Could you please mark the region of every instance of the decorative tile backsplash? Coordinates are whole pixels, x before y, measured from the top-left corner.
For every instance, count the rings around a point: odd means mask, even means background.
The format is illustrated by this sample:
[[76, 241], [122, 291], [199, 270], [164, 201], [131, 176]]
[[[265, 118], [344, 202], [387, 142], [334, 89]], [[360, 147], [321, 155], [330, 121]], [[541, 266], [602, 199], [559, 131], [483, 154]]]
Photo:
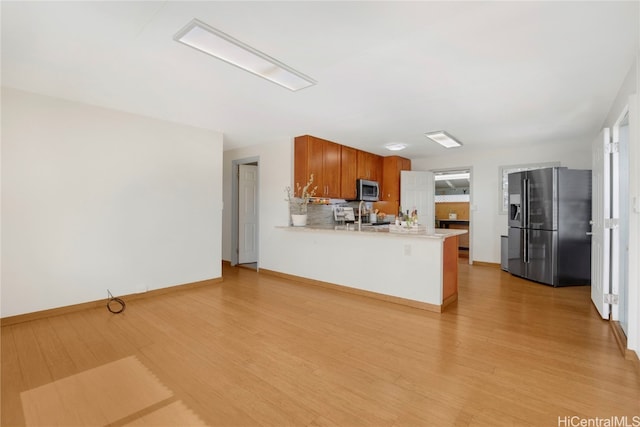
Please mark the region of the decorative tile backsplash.
[[[333, 207], [339, 205], [311, 204], [307, 205], [307, 226], [331, 226], [335, 225]], [[353, 208], [357, 216], [357, 211], [359, 202], [355, 201], [342, 203], [338, 206], [348, 206]], [[367, 208], [371, 208], [371, 203], [369, 203]]]

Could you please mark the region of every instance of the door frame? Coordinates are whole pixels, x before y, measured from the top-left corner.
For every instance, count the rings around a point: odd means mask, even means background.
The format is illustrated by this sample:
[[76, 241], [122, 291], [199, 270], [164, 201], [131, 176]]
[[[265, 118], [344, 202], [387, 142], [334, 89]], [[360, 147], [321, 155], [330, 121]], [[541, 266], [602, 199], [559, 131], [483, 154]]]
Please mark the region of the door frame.
[[[625, 300], [611, 305], [611, 320], [620, 321], [620, 302], [628, 307], [629, 273], [628, 254], [620, 250], [622, 241], [629, 244], [629, 209], [622, 213], [622, 207], [629, 207], [629, 173], [630, 164], [628, 156], [629, 151], [630, 107], [627, 103], [611, 128], [611, 142], [619, 145], [612, 158], [612, 196], [611, 217], [617, 219], [618, 225], [612, 230], [611, 245], [611, 293], [620, 297], [621, 286], [625, 286]], [[623, 126], [627, 127], [627, 139], [621, 142], [620, 130]], [[626, 179], [625, 193], [620, 191], [620, 179]], [[621, 161], [626, 162], [626, 175], [621, 173], [620, 166]], [[628, 335], [628, 309], [625, 313], [627, 330], [622, 329]], [[627, 283], [622, 283], [621, 278], [625, 274]], [[627, 158], [620, 157], [621, 152], [627, 153]], [[624, 151], [619, 148], [621, 143], [625, 144]], [[621, 270], [621, 265], [626, 271]]]
[[[474, 243], [473, 234], [475, 219], [474, 219], [476, 207], [473, 202], [474, 198], [473, 179], [474, 176], [473, 171], [473, 166], [460, 166], [458, 167], [441, 168], [435, 169], [430, 169], [429, 171], [435, 174], [437, 173], [450, 172], [465, 170], [469, 170], [469, 257], [468, 262], [471, 266], [473, 262]], [[435, 194], [435, 179], [434, 181], [434, 196]]]
[[[258, 168], [258, 179], [257, 186], [259, 195], [260, 183], [260, 167], [259, 156], [255, 156], [241, 159], [232, 160], [232, 166], [231, 171], [232, 175], [231, 184], [231, 259], [230, 263], [233, 267], [238, 264], [239, 244], [239, 165], [244, 164], [256, 164]], [[259, 230], [258, 232], [257, 240], [258, 250], [258, 266], [259, 264]], [[260, 213], [259, 208], [260, 204], [259, 201], [260, 197], [258, 195], [258, 224]]]

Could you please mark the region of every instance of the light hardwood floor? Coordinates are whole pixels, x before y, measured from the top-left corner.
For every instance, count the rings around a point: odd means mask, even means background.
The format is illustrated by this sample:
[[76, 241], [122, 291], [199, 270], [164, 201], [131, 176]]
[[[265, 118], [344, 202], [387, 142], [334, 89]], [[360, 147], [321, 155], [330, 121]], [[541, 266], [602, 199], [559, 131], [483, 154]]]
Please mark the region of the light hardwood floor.
[[374, 426], [456, 426], [477, 425], [558, 426], [559, 417], [640, 417], [640, 378], [634, 362], [622, 358], [607, 322], [600, 320], [589, 302], [589, 287], [553, 288], [521, 280], [493, 267], [470, 266], [460, 262], [459, 300], [442, 315], [267, 276], [248, 269], [223, 267], [223, 283], [129, 302], [123, 315], [112, 315], [104, 307], [2, 327], [2, 426], [25, 425], [20, 393], [133, 355], [178, 399], [209, 425]]

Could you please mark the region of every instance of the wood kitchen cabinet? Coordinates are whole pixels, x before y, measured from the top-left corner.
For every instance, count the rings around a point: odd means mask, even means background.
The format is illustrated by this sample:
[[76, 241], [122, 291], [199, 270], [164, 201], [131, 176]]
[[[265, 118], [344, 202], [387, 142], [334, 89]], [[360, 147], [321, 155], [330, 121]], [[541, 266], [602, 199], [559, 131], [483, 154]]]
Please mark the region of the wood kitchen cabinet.
[[380, 198], [382, 202], [387, 202], [384, 207], [387, 212], [394, 214], [398, 212], [400, 200], [400, 176], [402, 170], [411, 170], [411, 160], [398, 156], [388, 156], [383, 158], [381, 190]]
[[[341, 146], [333, 142], [308, 135], [295, 137], [294, 148], [294, 181], [304, 187], [312, 173], [314, 176], [314, 181], [313, 186], [317, 186], [316, 193], [316, 197], [332, 197], [336, 198], [341, 197]], [[296, 190], [296, 196], [300, 196]]]
[[357, 179], [365, 179], [375, 181], [380, 181], [381, 177], [382, 161], [383, 157], [365, 151], [357, 150]]
[[352, 200], [356, 198], [357, 160], [357, 150], [351, 147], [341, 146], [341, 198], [348, 200]]

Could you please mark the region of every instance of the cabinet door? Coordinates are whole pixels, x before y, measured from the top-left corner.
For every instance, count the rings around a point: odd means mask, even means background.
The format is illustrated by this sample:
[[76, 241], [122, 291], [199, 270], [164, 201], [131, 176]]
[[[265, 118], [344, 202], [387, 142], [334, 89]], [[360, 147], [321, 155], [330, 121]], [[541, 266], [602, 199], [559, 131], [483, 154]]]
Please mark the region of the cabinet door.
[[357, 149], [357, 179], [369, 179], [369, 174], [367, 161], [367, 157], [368, 153]]
[[345, 146], [341, 146], [341, 193], [340, 197], [348, 200], [356, 198], [357, 155], [357, 150], [353, 148]]
[[375, 181], [381, 181], [382, 177], [383, 157], [370, 153], [368, 158], [369, 164], [369, 172], [370, 180]]
[[400, 175], [402, 170], [411, 171], [411, 160], [396, 156], [387, 156], [382, 159], [382, 186], [381, 197], [383, 201], [399, 202], [400, 196]]
[[357, 178], [375, 181], [381, 180], [382, 157], [374, 154], [359, 150], [357, 152]]
[[323, 154], [323, 170], [322, 174], [323, 178], [323, 186], [322, 188], [324, 197], [340, 197], [341, 187], [341, 149], [340, 145], [329, 141], [324, 141]]
[[381, 199], [384, 201], [399, 201], [400, 170], [398, 165], [399, 161], [397, 156], [388, 156], [383, 159], [382, 178]]
[[294, 143], [294, 177], [293, 188], [296, 198], [300, 196], [296, 189], [296, 183], [298, 183], [302, 186], [306, 183], [309, 177], [308, 168], [308, 161], [309, 155], [308, 151], [309, 145], [308, 140], [310, 136], [300, 136], [295, 138]]
[[323, 162], [325, 141], [314, 137], [310, 137], [308, 143], [308, 156], [307, 161], [308, 169], [306, 178], [300, 183], [301, 187], [305, 185], [311, 174], [314, 174], [314, 182], [312, 187], [317, 185], [316, 196], [320, 197], [324, 196], [324, 191], [325, 187], [323, 170], [324, 160]]

